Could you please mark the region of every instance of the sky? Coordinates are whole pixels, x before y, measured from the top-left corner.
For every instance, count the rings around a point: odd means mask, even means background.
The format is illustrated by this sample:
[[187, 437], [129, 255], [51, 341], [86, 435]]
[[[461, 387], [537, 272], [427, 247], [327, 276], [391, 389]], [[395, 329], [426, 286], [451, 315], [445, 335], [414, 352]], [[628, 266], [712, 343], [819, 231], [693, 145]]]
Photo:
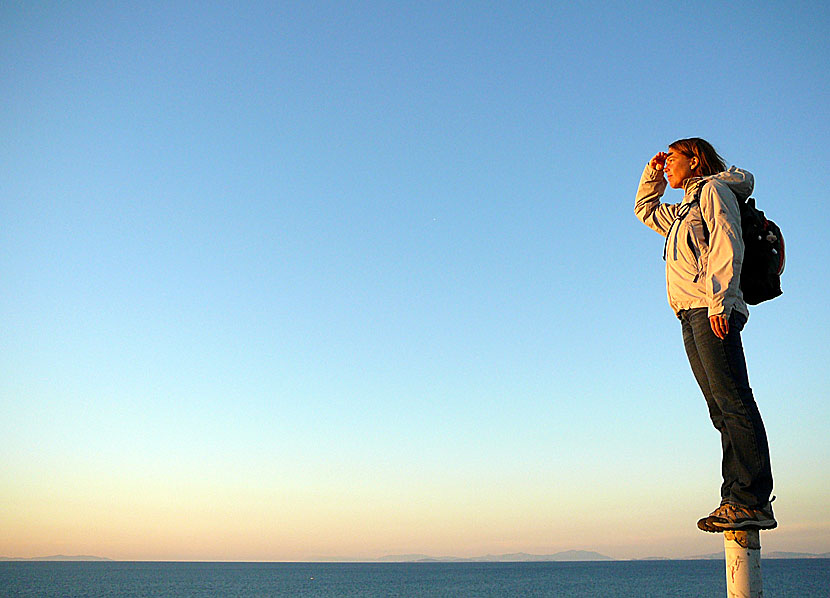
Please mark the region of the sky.
[[679, 557], [720, 551], [721, 538], [697, 531], [694, 522], [719, 504], [720, 444], [683, 352], [680, 328], [666, 301], [661, 238], [636, 220], [632, 204], [647, 159], [679, 137], [704, 136], [731, 163], [755, 173], [757, 204], [783, 229], [788, 249], [782, 297], [753, 308], [743, 338], [752, 385], [770, 438], [779, 529], [763, 534], [764, 550], [830, 552], [830, 418], [826, 300], [830, 292], [826, 204], [830, 9], [821, 3], [487, 2], [2, 2], [0, 6], [0, 546], [3, 557], [88, 554], [123, 560], [291, 561], [414, 553], [457, 556], [592, 549], [616, 558]]

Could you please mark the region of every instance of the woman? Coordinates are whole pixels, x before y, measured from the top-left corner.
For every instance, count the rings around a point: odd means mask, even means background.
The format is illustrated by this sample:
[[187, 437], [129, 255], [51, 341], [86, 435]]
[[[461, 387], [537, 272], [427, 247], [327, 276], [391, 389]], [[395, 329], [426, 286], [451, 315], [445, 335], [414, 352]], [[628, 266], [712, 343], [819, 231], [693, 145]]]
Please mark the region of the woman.
[[[665, 152], [657, 153], [644, 168], [636, 198], [635, 213], [642, 222], [666, 238], [664, 252], [669, 303], [680, 321], [686, 351], [692, 370], [706, 400], [712, 422], [720, 433], [723, 453], [722, 468], [721, 504], [709, 516], [698, 520], [698, 528], [710, 532], [745, 528], [770, 529], [777, 527], [771, 505], [772, 477], [767, 439], [763, 423], [749, 384], [740, 333], [750, 314], [739, 287], [744, 247], [741, 235], [739, 202], [748, 199], [755, 181], [750, 173], [733, 167], [727, 170], [724, 161], [707, 141], [698, 138], [676, 140]], [[668, 181], [672, 188], [685, 190], [683, 201], [678, 204], [659, 203]]]

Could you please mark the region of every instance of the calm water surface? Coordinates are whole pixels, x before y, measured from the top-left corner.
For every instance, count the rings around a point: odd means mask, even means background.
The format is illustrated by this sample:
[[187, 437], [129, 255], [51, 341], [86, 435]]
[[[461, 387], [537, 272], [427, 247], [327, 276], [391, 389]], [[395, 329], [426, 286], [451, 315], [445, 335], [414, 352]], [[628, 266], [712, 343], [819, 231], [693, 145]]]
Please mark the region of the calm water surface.
[[[616, 562], [538, 563], [159, 563], [103, 562], [0, 562], [0, 594], [5, 598], [29, 597], [174, 598], [350, 597], [494, 597], [509, 596], [534, 597], [647, 597], [722, 598], [725, 594], [725, 574], [723, 561], [620, 561]], [[764, 593], [766, 597], [830, 597], [830, 559], [770, 560], [763, 562]]]

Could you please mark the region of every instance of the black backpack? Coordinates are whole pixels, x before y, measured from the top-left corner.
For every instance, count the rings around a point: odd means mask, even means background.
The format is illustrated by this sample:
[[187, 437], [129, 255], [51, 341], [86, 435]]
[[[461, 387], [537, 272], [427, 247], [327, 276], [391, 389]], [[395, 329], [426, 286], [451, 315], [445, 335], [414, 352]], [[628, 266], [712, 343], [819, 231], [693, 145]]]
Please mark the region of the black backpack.
[[739, 201], [741, 219], [742, 235], [745, 247], [740, 286], [746, 303], [753, 305], [775, 298], [782, 294], [780, 278], [785, 266], [785, 248], [783, 236], [779, 227], [772, 221], [766, 218], [763, 211], [756, 209], [754, 198], [749, 198], [745, 201]]
[[[744, 300], [747, 304], [755, 305], [782, 295], [780, 278], [785, 266], [785, 248], [783, 236], [779, 227], [772, 221], [766, 218], [763, 211], [756, 208], [754, 197], [744, 201], [738, 200], [741, 218], [742, 237], [745, 246], [740, 285]], [[700, 184], [694, 200], [687, 205], [699, 204], [700, 194], [704, 185]], [[702, 218], [705, 240], [709, 242], [709, 232]], [[676, 220], [682, 220], [688, 212], [688, 208], [678, 215]]]

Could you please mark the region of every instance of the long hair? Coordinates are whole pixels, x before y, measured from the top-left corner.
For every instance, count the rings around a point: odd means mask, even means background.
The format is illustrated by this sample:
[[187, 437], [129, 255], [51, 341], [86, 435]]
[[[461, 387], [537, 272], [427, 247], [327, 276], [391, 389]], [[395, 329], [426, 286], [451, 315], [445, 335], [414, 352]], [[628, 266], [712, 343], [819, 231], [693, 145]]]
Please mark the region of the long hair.
[[695, 138], [680, 139], [669, 145], [669, 148], [690, 158], [697, 157], [700, 166], [698, 171], [701, 176], [713, 175], [726, 170], [726, 164], [724, 160], [717, 152], [711, 144], [704, 139], [695, 137]]

